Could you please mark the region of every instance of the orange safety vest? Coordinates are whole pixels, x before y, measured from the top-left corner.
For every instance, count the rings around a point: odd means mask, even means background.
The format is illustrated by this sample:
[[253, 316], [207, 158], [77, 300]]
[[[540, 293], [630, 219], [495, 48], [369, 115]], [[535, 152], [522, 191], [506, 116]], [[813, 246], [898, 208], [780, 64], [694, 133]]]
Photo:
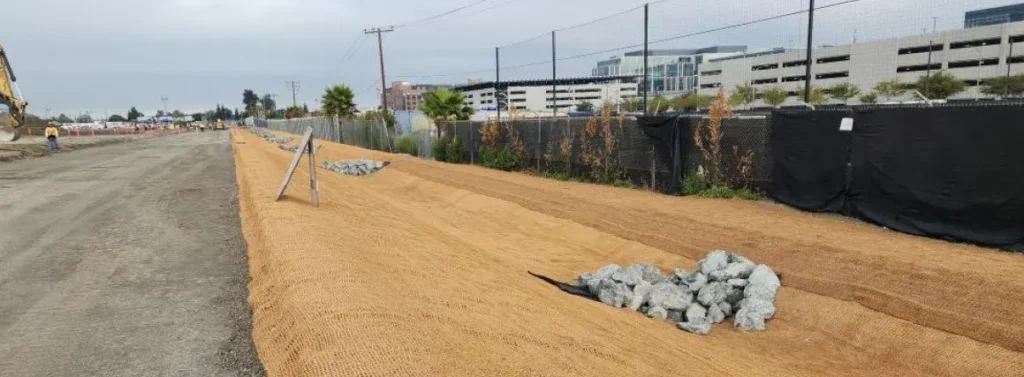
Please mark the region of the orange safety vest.
[[55, 127], [47, 127], [45, 130], [45, 136], [49, 137], [50, 136], [59, 136], [59, 132], [57, 128]]

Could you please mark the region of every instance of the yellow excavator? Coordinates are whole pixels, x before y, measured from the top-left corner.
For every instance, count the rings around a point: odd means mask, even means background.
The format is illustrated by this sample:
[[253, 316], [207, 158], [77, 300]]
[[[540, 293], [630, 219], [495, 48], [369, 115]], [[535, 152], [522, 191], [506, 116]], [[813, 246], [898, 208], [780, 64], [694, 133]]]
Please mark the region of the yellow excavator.
[[16, 83], [16, 79], [3, 46], [0, 46], [0, 104], [7, 106], [7, 114], [0, 113], [0, 142], [5, 142], [14, 141], [21, 137], [18, 129], [24, 122], [26, 112], [27, 102], [23, 100]]

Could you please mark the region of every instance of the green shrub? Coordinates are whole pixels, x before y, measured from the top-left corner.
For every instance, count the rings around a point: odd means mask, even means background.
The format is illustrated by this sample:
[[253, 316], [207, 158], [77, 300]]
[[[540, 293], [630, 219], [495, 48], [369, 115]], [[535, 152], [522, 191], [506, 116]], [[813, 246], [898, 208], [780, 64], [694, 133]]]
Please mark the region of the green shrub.
[[448, 149], [447, 154], [448, 162], [455, 163], [464, 163], [462, 145], [461, 139], [457, 136], [454, 136], [448, 145]]
[[734, 189], [726, 186], [714, 186], [695, 194], [700, 197], [709, 198], [731, 199], [733, 198], [745, 200], [761, 200], [761, 195], [746, 187], [738, 189]]
[[433, 156], [436, 161], [445, 162], [449, 160], [447, 156], [449, 148], [448, 147], [449, 142], [448, 138], [442, 138], [433, 140], [432, 148]]
[[585, 182], [581, 177], [576, 177], [569, 174], [565, 172], [555, 171], [546, 171], [541, 174], [542, 177], [563, 181], [576, 182]]
[[511, 171], [519, 169], [519, 162], [514, 150], [511, 146], [495, 147], [489, 147], [485, 146], [480, 148], [480, 160], [483, 166], [494, 169], [506, 171]]
[[408, 154], [414, 156], [418, 156], [418, 147], [416, 139], [411, 135], [403, 135], [397, 139], [398, 149], [400, 153]]
[[618, 179], [611, 182], [611, 185], [615, 187], [626, 188], [635, 188], [635, 185], [631, 181], [624, 179]]
[[695, 172], [691, 172], [682, 180], [682, 191], [683, 195], [697, 195], [704, 191], [709, 189], [709, 185], [705, 177]]

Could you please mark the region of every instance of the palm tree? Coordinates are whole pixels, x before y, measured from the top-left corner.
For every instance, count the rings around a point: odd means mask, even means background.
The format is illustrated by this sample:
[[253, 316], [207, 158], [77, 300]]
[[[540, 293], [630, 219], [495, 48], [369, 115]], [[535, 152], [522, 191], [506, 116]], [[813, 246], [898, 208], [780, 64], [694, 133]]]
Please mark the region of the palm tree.
[[352, 90], [347, 86], [342, 84], [326, 88], [321, 100], [322, 102], [322, 110], [323, 114], [330, 116], [349, 117], [353, 115], [355, 111], [354, 96]]
[[423, 102], [420, 106], [420, 110], [428, 117], [434, 121], [437, 128], [437, 134], [439, 139], [441, 136], [441, 131], [440, 124], [445, 121], [458, 120], [468, 120], [474, 112], [473, 108], [463, 105], [464, 97], [461, 92], [456, 92], [446, 88], [442, 88], [423, 94]]

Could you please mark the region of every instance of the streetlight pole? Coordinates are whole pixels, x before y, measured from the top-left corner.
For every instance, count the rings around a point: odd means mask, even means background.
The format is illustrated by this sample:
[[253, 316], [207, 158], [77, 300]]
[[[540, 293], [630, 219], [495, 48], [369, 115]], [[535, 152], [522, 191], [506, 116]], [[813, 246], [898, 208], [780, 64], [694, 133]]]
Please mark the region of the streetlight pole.
[[809, 104], [811, 92], [812, 58], [814, 14], [815, 2], [814, 0], [810, 0], [808, 15], [808, 33], [807, 37], [806, 68], [804, 102]]

